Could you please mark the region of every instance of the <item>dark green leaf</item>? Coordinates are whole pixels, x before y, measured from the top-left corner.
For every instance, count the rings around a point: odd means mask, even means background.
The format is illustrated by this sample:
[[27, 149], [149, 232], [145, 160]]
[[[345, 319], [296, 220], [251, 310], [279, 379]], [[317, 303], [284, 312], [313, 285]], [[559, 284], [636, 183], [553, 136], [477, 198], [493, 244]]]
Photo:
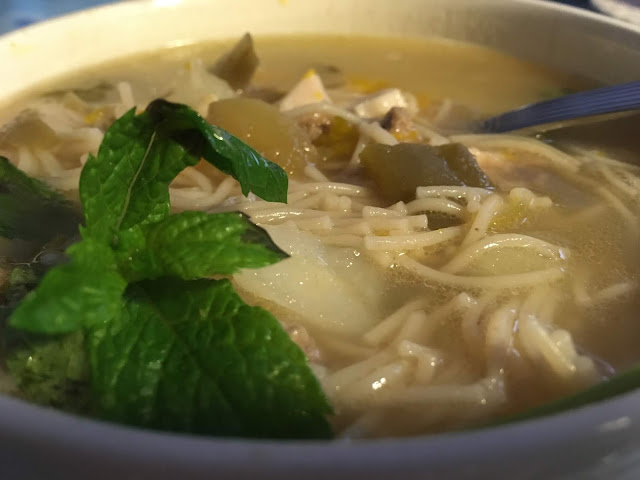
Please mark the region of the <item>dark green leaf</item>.
[[89, 380], [90, 374], [83, 333], [76, 332], [65, 336], [36, 339], [22, 335], [23, 342], [6, 354], [7, 367], [22, 396], [26, 399], [38, 404], [62, 409], [77, 413], [87, 413], [90, 402]]
[[19, 238], [29, 240], [46, 240], [58, 234], [68, 235], [78, 231], [78, 226], [81, 219], [79, 212], [63, 197], [50, 189], [43, 183], [28, 176], [10, 163], [8, 159], [0, 156], [0, 236], [8, 238]]
[[308, 366], [304, 354], [289, 338], [275, 318], [263, 309], [246, 305], [237, 295], [228, 281], [160, 279], [141, 283], [130, 287], [123, 312], [112, 321], [94, 330], [89, 341], [92, 370], [92, 383], [99, 410], [106, 419], [144, 427], [202, 434], [282, 438], [328, 438], [331, 432], [325, 417], [330, 410], [319, 385]]
[[288, 176], [277, 164], [270, 162], [249, 146], [223, 129], [211, 125], [188, 106], [172, 103], [160, 99], [152, 102], [146, 111], [161, 133], [169, 135], [193, 155], [197, 157], [202, 157], [221, 171], [232, 176], [239, 181], [244, 196], [251, 192], [265, 200], [287, 203]]
[[80, 182], [80, 194], [83, 205], [87, 231], [94, 237], [110, 240], [115, 231], [128, 229], [136, 225], [155, 222], [167, 216], [170, 211], [169, 183], [186, 167], [197, 163], [198, 159], [188, 154], [180, 145], [158, 135], [146, 114], [136, 116], [134, 110], [130, 110], [109, 128], [100, 147], [97, 158], [90, 157], [82, 171]]
[[232, 274], [243, 268], [256, 268], [269, 265], [287, 257], [272, 241], [266, 231], [252, 223], [245, 215], [238, 213], [230, 213], [208, 214], [204, 212], [189, 211], [167, 217], [163, 221], [119, 234], [116, 249], [116, 256], [121, 272], [129, 282], [172, 275], [185, 279], [193, 279], [222, 274]]
[[10, 325], [15, 328], [35, 333], [56, 334], [71, 332], [86, 327], [108, 322], [121, 309], [121, 296], [126, 287], [126, 282], [117, 271], [113, 252], [107, 245], [89, 238], [70, 247], [67, 252], [71, 259], [68, 263], [50, 270], [43, 278], [38, 288], [27, 295], [15, 310], [10, 318]]

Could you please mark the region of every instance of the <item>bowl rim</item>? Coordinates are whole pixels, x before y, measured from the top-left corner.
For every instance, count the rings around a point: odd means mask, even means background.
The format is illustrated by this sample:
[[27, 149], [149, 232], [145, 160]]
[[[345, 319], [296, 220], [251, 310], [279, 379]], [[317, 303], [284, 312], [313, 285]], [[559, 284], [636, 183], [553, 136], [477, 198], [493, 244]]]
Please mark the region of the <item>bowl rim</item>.
[[196, 461], [202, 468], [215, 467], [219, 470], [235, 470], [245, 462], [251, 462], [251, 468], [267, 468], [274, 472], [300, 467], [318, 472], [332, 470], [336, 465], [362, 467], [379, 471], [394, 466], [389, 464], [388, 453], [392, 449], [395, 466], [401, 463], [408, 468], [429, 464], [434, 466], [463, 462], [479, 465], [501, 452], [517, 457], [525, 457], [531, 453], [552, 452], [560, 445], [571, 445], [586, 437], [600, 435], [612, 438], [617, 434], [624, 435], [633, 423], [627, 413], [640, 411], [640, 391], [633, 391], [565, 412], [481, 429], [456, 431], [411, 437], [358, 440], [270, 440], [200, 436], [138, 428], [75, 415], [49, 408], [31, 404], [18, 399], [0, 395], [0, 436], [23, 442], [54, 445], [62, 451], [72, 449], [76, 455], [100, 453], [100, 457], [118, 458], [120, 461], [145, 464], [161, 458], [175, 465], [187, 467]]
[[[390, 467], [386, 452], [393, 448], [395, 463], [417, 466], [425, 464], [428, 456], [436, 464], [462, 461], [463, 455], [480, 463], [488, 451], [516, 451], [524, 454], [533, 449], [554, 449], [542, 441], [550, 435], [559, 442], [568, 443], [587, 435], [622, 432], [631, 424], [620, 420], [629, 417], [619, 412], [634, 412], [640, 410], [640, 389], [605, 400], [565, 412], [477, 430], [456, 431], [434, 435], [354, 441], [339, 440], [329, 441], [283, 441], [205, 437], [135, 428], [77, 416], [32, 404], [0, 394], [0, 437], [16, 439], [27, 442], [37, 438], [39, 443], [49, 443], [78, 452], [100, 451], [100, 455], [149, 462], [157, 461], [158, 457], [170, 459], [177, 464], [186, 466], [195, 460], [205, 467], [236, 469], [239, 462], [251, 462], [251, 468], [269, 468], [282, 471], [299, 466], [320, 471], [335, 468], [336, 464], [382, 469]], [[87, 17], [120, 10], [156, 8], [161, 2], [150, 0], [136, 0], [130, 2], [102, 5], [27, 26], [0, 36], [0, 47], [37, 33], [43, 35], [77, 23]], [[507, 0], [513, 3], [569, 14], [634, 33], [640, 38], [640, 26], [567, 5], [536, 0]]]

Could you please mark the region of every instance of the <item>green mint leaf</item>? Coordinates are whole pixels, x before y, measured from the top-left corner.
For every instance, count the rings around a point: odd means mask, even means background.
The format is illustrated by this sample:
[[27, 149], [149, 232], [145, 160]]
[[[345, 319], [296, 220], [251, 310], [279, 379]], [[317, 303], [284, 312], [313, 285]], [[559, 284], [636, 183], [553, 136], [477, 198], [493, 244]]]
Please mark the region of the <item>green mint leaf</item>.
[[41, 405], [58, 408], [76, 413], [85, 413], [89, 411], [90, 399], [89, 365], [84, 340], [84, 332], [75, 332], [70, 334], [57, 337], [35, 338], [21, 334], [19, 345], [15, 345], [5, 354], [7, 367], [22, 396], [28, 400]]
[[129, 282], [166, 276], [175, 276], [185, 279], [193, 279], [222, 274], [232, 274], [243, 268], [257, 268], [270, 265], [288, 256], [275, 245], [265, 230], [255, 225], [242, 213], [230, 213], [208, 214], [204, 212], [189, 211], [169, 216], [163, 221], [127, 231], [118, 235], [118, 241], [115, 247], [116, 257], [123, 275]]
[[244, 195], [252, 192], [265, 200], [286, 203], [287, 199], [288, 179], [286, 173], [276, 164], [269, 161], [245, 143], [219, 127], [211, 125], [188, 106], [159, 99], [150, 103], [146, 112], [161, 132], [170, 136], [196, 157], [202, 157], [223, 172], [238, 180]]
[[122, 313], [111, 321], [94, 329], [90, 334], [89, 348], [92, 369], [92, 384], [98, 410], [105, 419], [148, 428], [225, 436], [284, 438], [329, 438], [330, 429], [325, 416], [330, 409], [319, 385], [308, 366], [304, 354], [289, 338], [275, 318], [265, 310], [247, 305], [237, 295], [229, 281], [202, 280], [190, 281], [165, 278], [139, 283], [130, 287]]
[[51, 334], [68, 333], [85, 327], [107, 322], [118, 313], [121, 307], [121, 297], [126, 287], [126, 282], [117, 271], [113, 252], [108, 246], [90, 237], [71, 246], [67, 251], [70, 261], [47, 272], [38, 287], [26, 295], [10, 317], [9, 324], [14, 328], [34, 333]]
[[28, 176], [10, 163], [8, 159], [0, 156], [0, 236], [11, 239], [18, 238], [29, 240], [46, 240], [60, 234], [68, 235], [78, 231], [78, 226], [81, 219], [79, 212], [62, 196], [52, 190], [43, 183]]
[[104, 240], [110, 240], [115, 231], [127, 229], [140, 224], [150, 223], [160, 220], [169, 214], [170, 210], [169, 184], [184, 168], [197, 163], [198, 159], [187, 153], [180, 145], [157, 134], [154, 126], [146, 114], [136, 116], [133, 108], [113, 123], [106, 133], [97, 156], [89, 158], [82, 171], [80, 182], [80, 195], [83, 206], [87, 231], [91, 235]]

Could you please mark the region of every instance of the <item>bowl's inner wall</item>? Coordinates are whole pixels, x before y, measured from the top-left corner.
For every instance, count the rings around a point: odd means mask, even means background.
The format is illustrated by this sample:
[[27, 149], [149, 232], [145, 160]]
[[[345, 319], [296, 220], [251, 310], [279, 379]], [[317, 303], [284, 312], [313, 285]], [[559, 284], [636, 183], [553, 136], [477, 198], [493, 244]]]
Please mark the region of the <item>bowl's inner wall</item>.
[[434, 35], [481, 44], [570, 73], [581, 75], [607, 84], [640, 78], [640, 36], [634, 28], [578, 9], [528, 0], [393, 0], [324, 0], [320, 2], [289, 0], [214, 2], [206, 0], [191, 0], [187, 2], [129, 2], [79, 13], [70, 18], [49, 21], [0, 38], [0, 64], [11, 65], [0, 77], [0, 108], [25, 92], [77, 69], [91, 67], [128, 55], [152, 51], [161, 47], [237, 36], [247, 30], [255, 34], [310, 33], [354, 33], [404, 35]]

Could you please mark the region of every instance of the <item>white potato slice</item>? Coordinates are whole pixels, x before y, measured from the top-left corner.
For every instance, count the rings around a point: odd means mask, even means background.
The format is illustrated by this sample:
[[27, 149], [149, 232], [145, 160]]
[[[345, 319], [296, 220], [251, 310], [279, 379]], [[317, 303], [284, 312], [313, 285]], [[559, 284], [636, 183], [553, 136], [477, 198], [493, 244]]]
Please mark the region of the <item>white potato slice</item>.
[[254, 295], [291, 310], [312, 327], [347, 335], [356, 335], [365, 332], [379, 321], [380, 304], [384, 293], [384, 283], [381, 272], [367, 259], [350, 249], [337, 247], [323, 246], [319, 239], [299, 230], [293, 224], [267, 227], [268, 231], [278, 246], [292, 256], [274, 265], [259, 269], [247, 269], [233, 277], [238, 286]]

